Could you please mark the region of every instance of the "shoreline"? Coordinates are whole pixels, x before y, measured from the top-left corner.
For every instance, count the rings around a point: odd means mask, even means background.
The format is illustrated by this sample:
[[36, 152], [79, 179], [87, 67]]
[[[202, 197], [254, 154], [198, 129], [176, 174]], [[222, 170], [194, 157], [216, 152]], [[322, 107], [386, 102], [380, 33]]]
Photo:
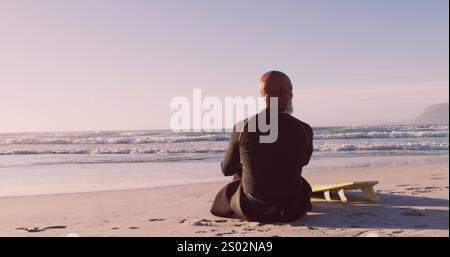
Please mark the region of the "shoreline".
[[[196, 161], [171, 162], [127, 163], [70, 164], [39, 165], [24, 167], [10, 167], [0, 169], [0, 199], [11, 197], [24, 197], [75, 194], [99, 192], [109, 192], [161, 188], [213, 183], [226, 183], [231, 177], [224, 177], [220, 170], [220, 161]], [[304, 167], [303, 175], [332, 172], [349, 172], [363, 170], [374, 170], [392, 167], [399, 167], [431, 165], [448, 165], [448, 155], [437, 161], [426, 161], [422, 163], [390, 163], [365, 166], [333, 167], [322, 168]], [[1, 174], [5, 169], [8, 173], [26, 170], [28, 171], [20, 175], [22, 180], [18, 187], [29, 191], [13, 193], [2, 191], [1, 189], [10, 187], [15, 182], [14, 177], [20, 177], [14, 174], [12, 178]], [[186, 164], [192, 167], [192, 174], [186, 174], [185, 169]], [[109, 181], [95, 184], [95, 181], [106, 179]], [[32, 193], [41, 190], [51, 191], [46, 193]], [[66, 173], [62, 176], [59, 171], [64, 168]], [[42, 178], [48, 178], [49, 183]], [[88, 188], [85, 184], [91, 184]], [[128, 169], [125, 174], [124, 169]], [[435, 155], [441, 157], [443, 155]]]
[[[380, 236], [449, 236], [448, 163], [441, 164], [407, 165], [384, 167], [374, 167], [361, 169], [314, 172], [305, 172], [305, 178], [313, 185], [337, 182], [364, 180], [380, 180], [375, 189], [382, 199], [376, 203], [361, 202], [361, 194], [357, 192], [348, 192], [350, 203], [343, 203], [336, 201], [329, 203], [321, 199], [313, 199], [313, 211], [303, 218], [293, 223], [273, 224], [262, 224], [212, 216], [209, 211], [212, 201], [224, 182], [209, 182], [184, 185], [107, 191], [26, 196], [0, 197], [0, 236], [65, 236], [72, 233], [82, 236], [366, 236], [371, 233]], [[36, 229], [34, 232], [25, 230], [29, 228]]]

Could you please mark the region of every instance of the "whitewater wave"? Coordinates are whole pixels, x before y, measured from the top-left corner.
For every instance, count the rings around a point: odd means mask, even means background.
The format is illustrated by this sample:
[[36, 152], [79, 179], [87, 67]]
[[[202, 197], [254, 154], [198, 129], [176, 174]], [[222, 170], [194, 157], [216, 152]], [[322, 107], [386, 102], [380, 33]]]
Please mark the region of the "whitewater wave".
[[185, 148], [163, 149], [103, 149], [63, 149], [41, 150], [12, 150], [0, 151], [0, 155], [34, 155], [69, 154], [94, 154], [92, 155], [115, 154], [119, 155], [124, 154], [152, 154], [185, 153], [220, 153], [225, 151], [225, 148]]
[[369, 138], [418, 138], [441, 137], [449, 137], [449, 131], [373, 131], [371, 132], [354, 132], [346, 133], [324, 134], [319, 134], [314, 136], [314, 139], [357, 139], [362, 138], [360, 139]]
[[385, 125], [363, 126], [357, 126], [335, 127], [319, 127], [313, 128], [315, 132], [324, 133], [335, 133], [358, 132], [379, 132], [406, 131], [410, 132], [427, 131], [449, 131], [449, 125], [443, 124], [441, 125]]
[[314, 148], [315, 151], [328, 152], [338, 152], [361, 151], [379, 151], [396, 150], [419, 151], [443, 151], [448, 150], [448, 143], [444, 142], [438, 142], [416, 143], [409, 142], [405, 143], [378, 143], [370, 142], [372, 143], [352, 144], [339, 144], [327, 143], [319, 145]]
[[[18, 149], [0, 150], [0, 155], [69, 155], [67, 154], [78, 155], [84, 154], [91, 155], [104, 155], [113, 154], [117, 155], [148, 154], [185, 154], [208, 153], [223, 153], [226, 149], [226, 145], [216, 146], [190, 147], [153, 148], [105, 148], [83, 149], [67, 149], [63, 148], [53, 149], [38, 149], [28, 150]], [[364, 143], [327, 143], [315, 144], [314, 151], [323, 152], [341, 152], [364, 151], [388, 151], [395, 150], [402, 151], [448, 151], [448, 142], [407, 142], [403, 143], [399, 142], [366, 142]]]
[[0, 145], [23, 144], [31, 145], [52, 144], [140, 144], [163, 143], [195, 142], [204, 141], [226, 141], [229, 139], [229, 135], [217, 135], [205, 134], [207, 135], [191, 136], [180, 136], [158, 137], [99, 137], [77, 138], [48, 138], [28, 137], [10, 138], [0, 139]]
[[[0, 138], [0, 145], [68, 145], [72, 144], [76, 145], [87, 144], [142, 144], [165, 143], [201, 142], [202, 141], [208, 142], [215, 141], [229, 141], [229, 134], [204, 134], [193, 136], [185, 135], [163, 136], [137, 136], [101, 137], [63, 137], [59, 138], [51, 137], [34, 137], [30, 136], [26, 137]], [[449, 137], [449, 130], [439, 130], [437, 131], [382, 131], [360, 132], [353, 132], [337, 133], [325, 132], [314, 134], [314, 140], [341, 139], [358, 139], [381, 138], [444, 138]]]

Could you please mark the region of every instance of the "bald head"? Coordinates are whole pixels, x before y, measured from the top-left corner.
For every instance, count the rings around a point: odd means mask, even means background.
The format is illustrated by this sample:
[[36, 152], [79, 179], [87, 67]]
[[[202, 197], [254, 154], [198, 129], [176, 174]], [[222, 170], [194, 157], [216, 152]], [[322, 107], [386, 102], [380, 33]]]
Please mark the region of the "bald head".
[[260, 95], [266, 98], [266, 104], [268, 104], [270, 97], [278, 97], [278, 108], [282, 110], [290, 113], [293, 111], [292, 104], [292, 86], [291, 82], [289, 78], [285, 73], [278, 71], [269, 71], [262, 75], [260, 79]]
[[278, 97], [282, 94], [282, 91], [287, 89], [292, 86], [289, 77], [285, 74], [283, 72], [277, 71], [269, 71], [262, 75], [260, 79], [260, 90], [261, 96]]

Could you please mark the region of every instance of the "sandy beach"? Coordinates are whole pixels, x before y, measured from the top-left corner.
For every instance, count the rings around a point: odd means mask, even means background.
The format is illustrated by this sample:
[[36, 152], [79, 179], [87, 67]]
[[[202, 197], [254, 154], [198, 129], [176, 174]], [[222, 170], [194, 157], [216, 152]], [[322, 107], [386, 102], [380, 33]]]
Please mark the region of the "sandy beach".
[[164, 236], [357, 236], [449, 236], [449, 178], [448, 163], [437, 164], [408, 165], [345, 169], [341, 170], [306, 172], [305, 177], [314, 185], [350, 181], [373, 180], [380, 181], [374, 188], [381, 198], [379, 202], [374, 203], [363, 201], [361, 192], [348, 192], [350, 203], [343, 203], [339, 201], [327, 202], [323, 199], [313, 199], [313, 211], [301, 219], [292, 223], [266, 224], [214, 217], [208, 211], [216, 193], [224, 183], [219, 182], [152, 188], [97, 192], [8, 197], [0, 197], [0, 236]]
[[[216, 245], [206, 251], [196, 251], [195, 246], [207, 246], [203, 241], [239, 241], [238, 236], [254, 242], [250, 237], [264, 237], [265, 241], [295, 241], [301, 236], [302, 244], [261, 250], [261, 242], [251, 245], [223, 245], [219, 254], [279, 254], [279, 249], [302, 254], [305, 246], [319, 254], [330, 245], [312, 249], [303, 237], [433, 237], [433, 241], [449, 238], [449, 145], [450, 141], [449, 12], [450, 1], [357, 1], [353, 0], [331, 1], [92, 1], [60, 0], [28, 1], [0, 0], [0, 215], [0, 237], [31, 237], [32, 241], [45, 237], [167, 237], [179, 247], [125, 247], [127, 255], [134, 250], [191, 255], [215, 253]], [[55, 252], [54, 246], [45, 248], [40, 242], [35, 246], [15, 247], [13, 251]], [[291, 221], [310, 209], [309, 192], [300, 175], [310, 183], [314, 191], [311, 210], [298, 220]], [[407, 257], [404, 248], [415, 251], [423, 244], [412, 244], [398, 248]], [[293, 222], [264, 223], [247, 220], [288, 220]], [[234, 175], [242, 175], [242, 181], [228, 186]], [[243, 217], [234, 219], [214, 216], [211, 212], [229, 217]], [[372, 248], [392, 253], [374, 243]]]

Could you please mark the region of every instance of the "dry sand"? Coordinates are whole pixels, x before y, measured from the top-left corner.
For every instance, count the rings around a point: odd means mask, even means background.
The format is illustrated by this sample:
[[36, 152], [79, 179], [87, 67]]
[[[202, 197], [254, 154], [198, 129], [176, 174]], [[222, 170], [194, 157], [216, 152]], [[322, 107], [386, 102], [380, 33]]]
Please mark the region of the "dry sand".
[[351, 202], [345, 203], [337, 201], [329, 203], [321, 199], [313, 199], [313, 211], [303, 218], [293, 223], [266, 224], [214, 217], [209, 212], [211, 202], [223, 183], [213, 183], [143, 189], [117, 191], [0, 198], [0, 236], [65, 236], [69, 235], [90, 236], [444, 236], [449, 237], [449, 176], [448, 163], [436, 164], [364, 168], [330, 171], [319, 171], [306, 173], [305, 177], [313, 184], [321, 184], [363, 180], [380, 180], [375, 189], [382, 199], [375, 203], [360, 201], [362, 194], [357, 192], [349, 192]]

